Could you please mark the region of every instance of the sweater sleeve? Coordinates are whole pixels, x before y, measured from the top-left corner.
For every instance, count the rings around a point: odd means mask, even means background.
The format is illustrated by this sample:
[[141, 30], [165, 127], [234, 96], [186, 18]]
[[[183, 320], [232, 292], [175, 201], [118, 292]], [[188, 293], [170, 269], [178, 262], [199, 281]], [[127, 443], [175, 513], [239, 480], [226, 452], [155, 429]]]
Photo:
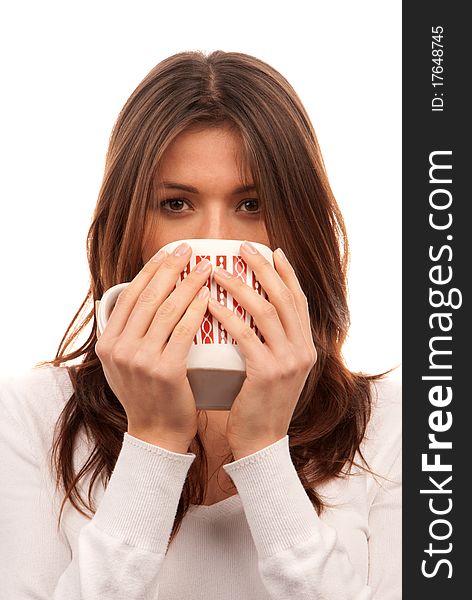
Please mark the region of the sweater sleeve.
[[[258, 567], [261, 578], [272, 600], [295, 598], [302, 600], [311, 600], [318, 598], [325, 600], [338, 600], [397, 599], [402, 596], [395, 578], [400, 556], [399, 541], [393, 532], [402, 526], [398, 521], [400, 496], [397, 490], [391, 497], [387, 489], [375, 499], [370, 521], [369, 552], [370, 573], [367, 585], [355, 570], [345, 549], [338, 539], [336, 530], [325, 523], [319, 518], [305, 491], [290, 457], [288, 435], [270, 446], [223, 467], [237, 487], [258, 554]], [[392, 544], [389, 564], [384, 545], [386, 538]], [[381, 576], [382, 569], [386, 569], [387, 575]]]
[[402, 566], [401, 562], [402, 542], [402, 452], [400, 448], [391, 468], [385, 479], [379, 480], [379, 487], [369, 513], [369, 584], [372, 588], [374, 598], [381, 600], [399, 600], [402, 596]]
[[158, 576], [166, 551], [179, 500], [188, 470], [195, 458], [194, 454], [178, 454], [147, 443], [125, 433], [122, 448], [112, 474], [94, 517], [79, 531], [78, 552], [73, 555], [66, 539], [57, 533], [57, 516], [52, 508], [53, 502], [46, 484], [44, 469], [22, 424], [7, 414], [3, 409], [0, 415], [0, 480], [2, 487], [0, 498], [0, 572], [4, 597], [19, 600], [149, 600], [157, 600]]

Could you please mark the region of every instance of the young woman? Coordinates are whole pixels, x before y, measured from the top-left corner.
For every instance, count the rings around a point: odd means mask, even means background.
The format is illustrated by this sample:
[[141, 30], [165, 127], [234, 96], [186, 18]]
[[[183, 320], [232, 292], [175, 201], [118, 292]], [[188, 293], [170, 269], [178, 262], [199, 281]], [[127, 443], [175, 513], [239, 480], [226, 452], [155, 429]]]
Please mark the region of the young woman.
[[[187, 599], [400, 599], [400, 388], [393, 377], [350, 372], [340, 354], [349, 326], [346, 286], [348, 246], [343, 220], [330, 188], [313, 128], [296, 92], [276, 70], [250, 55], [217, 51], [207, 56], [199, 52], [181, 52], [159, 63], [138, 86], [121, 111], [111, 136], [103, 181], [88, 239], [91, 288], [60, 344], [56, 359], [36, 366], [23, 377], [4, 378], [0, 391], [1, 425], [0, 503], [2, 586], [6, 599]], [[198, 411], [186, 374], [187, 355], [207, 309], [225, 326], [246, 358], [247, 377], [230, 411]], [[173, 286], [192, 255], [189, 247], [168, 255], [158, 252], [167, 242], [195, 238], [237, 239], [264, 243], [273, 250], [274, 266], [248, 244], [241, 245], [241, 254], [268, 293], [267, 301], [231, 274], [214, 272], [217, 280], [253, 315], [264, 343], [226, 308], [213, 305], [201, 292], [210, 272], [195, 270], [178, 288]], [[93, 304], [110, 286], [129, 280], [132, 284], [121, 294], [103, 333], [98, 340]], [[79, 350], [66, 351], [91, 320], [91, 334]]]

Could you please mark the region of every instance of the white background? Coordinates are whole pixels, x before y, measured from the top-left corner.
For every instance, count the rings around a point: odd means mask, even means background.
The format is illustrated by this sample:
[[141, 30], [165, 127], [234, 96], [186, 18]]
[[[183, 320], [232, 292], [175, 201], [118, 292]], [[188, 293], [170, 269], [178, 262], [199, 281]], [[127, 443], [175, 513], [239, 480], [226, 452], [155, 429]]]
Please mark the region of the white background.
[[266, 61], [282, 73], [296, 89], [315, 127], [331, 183], [345, 218], [351, 246], [351, 264], [349, 282], [352, 327], [343, 352], [349, 368], [374, 373], [401, 363], [401, 2], [358, 1], [224, 2], [214, 0], [168, 2], [132, 1], [30, 1], [3, 3], [0, 11], [1, 93], [0, 101], [2, 186], [0, 239], [2, 291], [0, 295], [1, 341], [0, 374], [17, 372], [54, 357], [65, 330], [81, 304], [90, 283], [86, 258], [86, 237], [101, 182], [107, 145], [114, 121], [127, 98], [152, 67], [166, 57], [183, 50], [221, 50], [245, 52]]

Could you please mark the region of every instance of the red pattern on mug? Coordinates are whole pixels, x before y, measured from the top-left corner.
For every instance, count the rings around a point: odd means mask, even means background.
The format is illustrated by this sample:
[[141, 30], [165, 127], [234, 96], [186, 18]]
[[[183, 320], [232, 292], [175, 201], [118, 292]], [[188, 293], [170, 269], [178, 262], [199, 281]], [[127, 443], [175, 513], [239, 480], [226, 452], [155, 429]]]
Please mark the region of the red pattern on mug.
[[[214, 344], [214, 336], [213, 317], [208, 309], [204, 316], [200, 329], [201, 344]], [[198, 265], [202, 260], [206, 259], [211, 262], [210, 255], [196, 255], [195, 260], [195, 265]], [[208, 277], [207, 282], [206, 280], [205, 285], [209, 290], [211, 295], [211, 277]], [[194, 339], [194, 344], [198, 344], [198, 332]]]
[[[216, 298], [222, 306], [228, 307], [228, 295], [227, 290], [221, 286], [216, 282]], [[227, 337], [227, 333], [222, 324], [217, 320], [216, 321], [218, 332], [218, 344], [224, 344], [228, 343]], [[221, 267], [227, 270], [227, 255], [216, 255], [216, 266]]]
[[[251, 284], [252, 288], [258, 292], [260, 296], [261, 294], [261, 287], [259, 283], [256, 278], [254, 271], [251, 271]], [[260, 338], [258, 329], [255, 323], [252, 315], [250, 315], [250, 326], [255, 332]]]
[[[199, 332], [194, 336], [193, 345], [204, 344], [230, 344], [237, 345], [237, 342], [227, 332], [222, 324], [207, 310], [204, 316]], [[257, 326], [252, 316], [248, 314], [245, 308], [237, 302], [236, 298], [232, 298], [232, 305], [229, 306], [227, 290], [221, 286], [215, 281], [212, 284], [211, 275], [205, 283], [211, 293], [213, 287], [215, 290], [215, 297], [222, 305], [231, 310], [245, 323], [249, 318], [249, 324], [259, 338], [264, 342], [264, 339]], [[232, 260], [233, 268], [232, 273], [246, 283], [260, 295], [266, 299], [268, 298], [257, 279], [254, 272], [250, 269], [245, 261], [238, 255], [233, 255]], [[211, 261], [211, 255], [195, 255], [182, 272], [180, 276], [180, 281], [184, 280], [198, 263], [205, 259]], [[228, 270], [228, 257], [225, 255], [215, 255], [216, 265]], [[217, 333], [217, 342], [215, 339], [215, 333]]]
[[[247, 263], [243, 260], [241, 256], [237, 256], [233, 255], [233, 274], [240, 279], [245, 283], [247, 282]], [[246, 319], [246, 309], [242, 306], [233, 298], [233, 313], [237, 316], [243, 321], [247, 320]], [[236, 340], [231, 337], [231, 344], [237, 344]]]

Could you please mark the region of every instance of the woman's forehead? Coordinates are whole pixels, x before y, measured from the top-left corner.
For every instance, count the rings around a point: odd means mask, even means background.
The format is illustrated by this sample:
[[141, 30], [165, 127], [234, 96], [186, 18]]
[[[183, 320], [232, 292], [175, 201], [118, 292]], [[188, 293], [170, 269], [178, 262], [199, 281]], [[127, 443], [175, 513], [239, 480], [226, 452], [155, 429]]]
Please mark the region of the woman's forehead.
[[165, 151], [160, 162], [157, 174], [157, 184], [163, 187], [163, 182], [169, 182], [188, 183], [188, 186], [198, 188], [196, 181], [200, 181], [206, 184], [213, 179], [217, 180], [228, 179], [234, 187], [252, 183], [252, 176], [249, 168], [245, 161], [240, 137], [233, 132], [228, 130], [210, 128], [205, 130], [183, 132], [174, 139]]

